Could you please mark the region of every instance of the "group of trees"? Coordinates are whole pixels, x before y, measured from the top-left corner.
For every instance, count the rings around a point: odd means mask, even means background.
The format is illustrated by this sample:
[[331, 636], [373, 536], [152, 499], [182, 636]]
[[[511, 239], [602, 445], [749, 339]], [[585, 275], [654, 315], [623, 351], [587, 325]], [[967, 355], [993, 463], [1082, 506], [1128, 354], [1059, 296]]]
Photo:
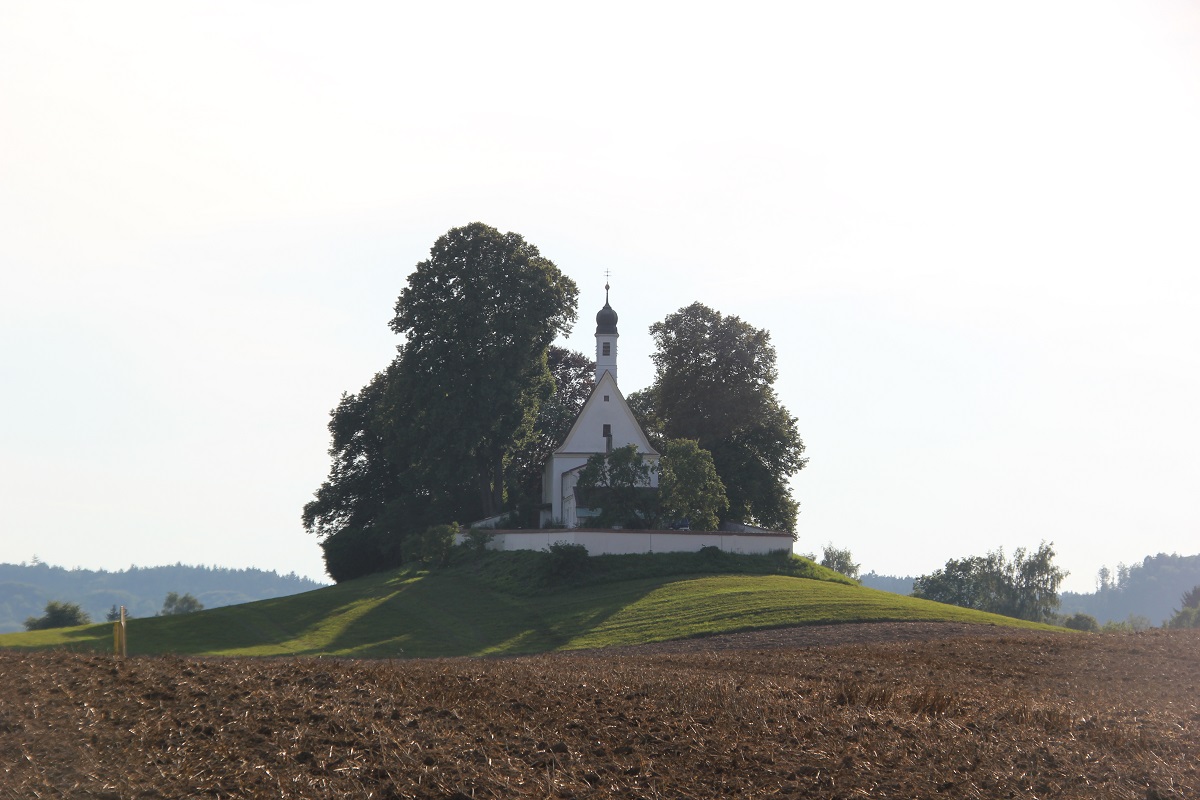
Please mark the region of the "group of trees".
[[878, 589], [1047, 622], [1086, 631], [1142, 630], [1160, 623], [1165, 627], [1200, 627], [1200, 555], [1157, 554], [1132, 565], [1119, 564], [1116, 569], [1101, 568], [1097, 577], [1097, 592], [1090, 594], [1057, 591], [1066, 574], [1052, 565], [1052, 547], [1044, 544], [1033, 554], [1018, 549], [1010, 561], [1001, 550], [981, 556], [949, 560], [943, 569], [916, 579], [869, 573], [861, 577], [863, 584]]
[[1015, 550], [1010, 560], [1001, 549], [979, 556], [948, 560], [944, 568], [917, 578], [912, 596], [1038, 622], [1054, 621], [1059, 603], [1058, 589], [1067, 574], [1053, 564], [1054, 551], [1051, 544], [1043, 542], [1032, 554], [1022, 547]]
[[[396, 304], [391, 329], [405, 338], [392, 362], [356, 394], [345, 394], [331, 414], [331, 473], [302, 512], [303, 527], [320, 538], [328, 573], [336, 582], [393, 567], [419, 556], [426, 530], [451, 520], [474, 520], [504, 512], [514, 528], [537, 525], [541, 501], [541, 473], [548, 455], [561, 441], [593, 386], [593, 361], [551, 343], [575, 321], [578, 290], [573, 281], [520, 236], [474, 222], [443, 235], [411, 275]], [[775, 355], [768, 333], [696, 303], [654, 325], [656, 380], [651, 387], [630, 397], [630, 404], [664, 457], [654, 509], [637, 510], [632, 519], [689, 516], [696, 525], [714, 527], [723, 516], [794, 532], [797, 507], [786, 482], [805, 462], [796, 423], [774, 395]], [[593, 486], [606, 487], [612, 469], [645, 469], [639, 459], [594, 465]], [[603, 512], [610, 518], [631, 517], [615, 506]], [[618, 493], [600, 492], [610, 506]]]

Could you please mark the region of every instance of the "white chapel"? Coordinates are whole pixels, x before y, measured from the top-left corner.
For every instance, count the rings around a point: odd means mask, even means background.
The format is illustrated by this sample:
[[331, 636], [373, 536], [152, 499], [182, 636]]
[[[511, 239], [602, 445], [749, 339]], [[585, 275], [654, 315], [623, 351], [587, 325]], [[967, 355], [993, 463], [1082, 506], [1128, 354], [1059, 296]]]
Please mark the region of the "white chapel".
[[[596, 367], [594, 387], [565, 438], [548, 460], [543, 475], [543, 502], [542, 523], [560, 523], [568, 528], [586, 527], [598, 511], [578, 506], [575, 491], [579, 473], [593, 454], [608, 452], [632, 444], [648, 463], [656, 464], [659, 456], [634, 416], [618, 386], [617, 378], [618, 334], [617, 324], [618, 316], [610, 304], [608, 295], [610, 288], [606, 283], [605, 306], [596, 314]], [[658, 476], [655, 469], [649, 486], [657, 487]]]
[[[596, 369], [594, 386], [566, 437], [548, 459], [543, 475], [541, 520], [539, 529], [505, 530], [494, 528], [496, 517], [474, 523], [472, 527], [492, 529], [489, 550], [544, 550], [556, 543], [583, 545], [591, 555], [676, 552], [694, 552], [711, 545], [730, 552], [761, 553], [791, 550], [792, 534], [739, 526], [731, 530], [708, 532], [680, 530], [630, 530], [594, 528], [592, 521], [599, 510], [579, 506], [576, 488], [579, 475], [590, 456], [633, 444], [646, 460], [657, 466], [660, 456], [651, 444], [620, 391], [617, 380], [618, 317], [609, 302], [607, 283], [605, 305], [596, 315]], [[648, 486], [657, 489], [658, 476], [655, 468]], [[465, 534], [460, 532], [458, 542], [464, 541]]]

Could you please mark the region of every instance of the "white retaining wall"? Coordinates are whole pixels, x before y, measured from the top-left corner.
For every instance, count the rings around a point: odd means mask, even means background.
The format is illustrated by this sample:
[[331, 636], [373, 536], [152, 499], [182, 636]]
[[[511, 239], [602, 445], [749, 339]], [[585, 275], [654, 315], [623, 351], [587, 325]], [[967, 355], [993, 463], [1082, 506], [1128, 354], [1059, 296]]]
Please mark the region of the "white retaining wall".
[[[782, 550], [791, 551], [793, 542], [791, 535], [786, 533], [750, 533], [616, 530], [573, 528], [575, 529], [501, 530], [493, 531], [489, 549], [506, 551], [515, 550], [546, 550], [551, 544], [559, 542], [583, 545], [591, 555], [669, 552], [695, 552], [706, 546], [715, 546], [727, 552], [750, 554], [762, 554]], [[458, 534], [457, 541], [461, 542], [465, 534]]]

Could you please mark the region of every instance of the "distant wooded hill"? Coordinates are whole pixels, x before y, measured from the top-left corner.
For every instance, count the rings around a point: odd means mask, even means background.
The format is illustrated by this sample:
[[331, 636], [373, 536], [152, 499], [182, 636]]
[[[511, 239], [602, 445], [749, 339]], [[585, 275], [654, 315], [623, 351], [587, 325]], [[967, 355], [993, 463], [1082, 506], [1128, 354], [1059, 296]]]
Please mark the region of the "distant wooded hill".
[[1114, 572], [1103, 568], [1098, 576], [1098, 592], [1087, 594], [1063, 592], [1060, 613], [1068, 615], [1078, 612], [1090, 614], [1101, 623], [1110, 621], [1121, 622], [1140, 616], [1156, 627], [1171, 617], [1180, 608], [1182, 595], [1193, 587], [1200, 585], [1200, 555], [1184, 556], [1161, 554], [1148, 556], [1139, 564], [1119, 565]]
[[[1102, 569], [1097, 578], [1098, 590], [1094, 593], [1062, 592], [1059, 613], [1066, 616], [1081, 612], [1095, 617], [1099, 623], [1128, 621], [1132, 618], [1143, 618], [1155, 627], [1169, 619], [1180, 606], [1182, 594], [1200, 584], [1200, 555], [1185, 556], [1161, 554], [1146, 557], [1141, 563], [1117, 566], [1116, 570]], [[906, 595], [912, 593], [914, 578], [879, 575], [872, 572], [860, 576], [861, 583], [868, 587]]]
[[881, 590], [903, 595], [909, 595], [913, 592], [914, 576], [906, 576], [902, 577], [876, 574], [873, 570], [872, 572], [860, 575], [859, 579], [861, 584], [870, 588]]
[[23, 623], [27, 618], [41, 616], [48, 601], [77, 602], [91, 617], [93, 622], [102, 622], [111, 607], [124, 605], [134, 617], [153, 617], [161, 608], [168, 592], [194, 595], [206, 609], [295, 594], [319, 588], [325, 585], [293, 574], [281, 575], [271, 571], [181, 565], [152, 567], [134, 567], [114, 572], [64, 568], [35, 563], [31, 564], [0, 564], [0, 633], [24, 630]]

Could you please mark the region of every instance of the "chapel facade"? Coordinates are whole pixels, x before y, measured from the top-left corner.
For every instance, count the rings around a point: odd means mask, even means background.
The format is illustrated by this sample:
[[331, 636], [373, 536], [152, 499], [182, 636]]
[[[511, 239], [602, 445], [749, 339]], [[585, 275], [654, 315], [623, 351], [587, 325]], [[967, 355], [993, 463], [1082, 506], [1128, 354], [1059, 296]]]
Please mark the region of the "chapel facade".
[[[660, 455], [653, 447], [628, 405], [617, 383], [618, 316], [609, 303], [609, 287], [607, 283], [605, 304], [596, 316], [596, 359], [595, 384], [566, 437], [548, 459], [543, 476], [541, 525], [560, 524], [568, 528], [587, 527], [600, 510], [580, 506], [576, 488], [579, 474], [590, 457], [632, 444], [646, 461], [656, 466]], [[649, 486], [657, 488], [658, 476], [655, 468]]]

